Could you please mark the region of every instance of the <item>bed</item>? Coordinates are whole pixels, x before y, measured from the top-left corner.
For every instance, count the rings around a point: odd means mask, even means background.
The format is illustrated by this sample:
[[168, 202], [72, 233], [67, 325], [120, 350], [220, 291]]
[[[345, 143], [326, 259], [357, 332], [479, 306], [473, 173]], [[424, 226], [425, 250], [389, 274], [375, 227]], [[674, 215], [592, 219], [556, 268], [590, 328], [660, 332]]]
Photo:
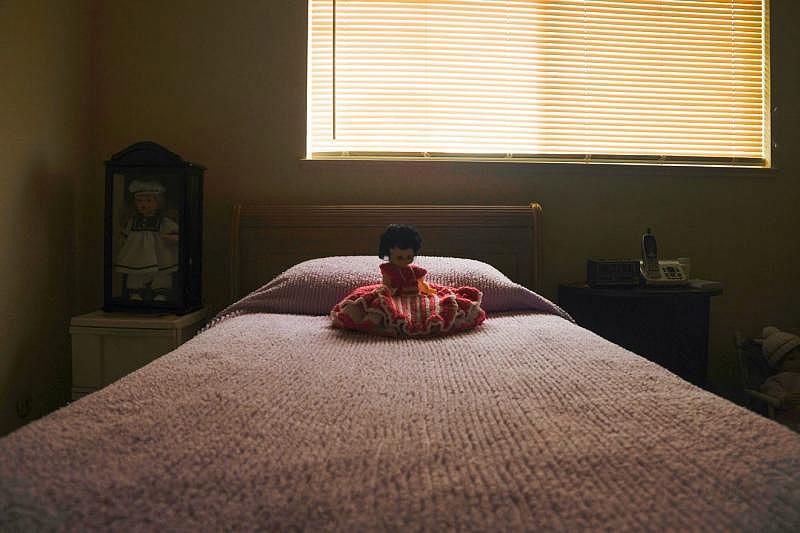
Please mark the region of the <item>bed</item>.
[[[533, 206], [236, 206], [234, 216], [231, 262], [233, 301], [206, 330], [176, 350], [111, 385], [0, 439], [0, 530], [602, 530], [723, 530], [796, 531], [800, 526], [800, 435], [682, 380], [662, 368], [575, 325], [565, 313], [536, 293], [541, 281], [541, 208]], [[385, 338], [331, 328], [325, 309], [351, 284], [377, 277], [376, 237], [388, 222], [416, 223], [425, 238], [419, 263], [429, 269], [429, 278], [442, 283], [474, 282], [482, 288], [489, 318], [475, 331], [426, 339]]]

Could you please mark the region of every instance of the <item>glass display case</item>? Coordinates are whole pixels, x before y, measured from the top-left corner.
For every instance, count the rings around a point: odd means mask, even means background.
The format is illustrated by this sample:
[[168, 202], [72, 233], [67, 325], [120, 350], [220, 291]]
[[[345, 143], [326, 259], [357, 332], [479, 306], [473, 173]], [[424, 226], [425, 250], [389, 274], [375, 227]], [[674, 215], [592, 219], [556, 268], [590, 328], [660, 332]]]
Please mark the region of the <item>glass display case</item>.
[[184, 160], [176, 154], [153, 142], [139, 142], [113, 155], [106, 163], [104, 311], [130, 311], [185, 314], [201, 307], [202, 215], [203, 211], [203, 176], [205, 167]]

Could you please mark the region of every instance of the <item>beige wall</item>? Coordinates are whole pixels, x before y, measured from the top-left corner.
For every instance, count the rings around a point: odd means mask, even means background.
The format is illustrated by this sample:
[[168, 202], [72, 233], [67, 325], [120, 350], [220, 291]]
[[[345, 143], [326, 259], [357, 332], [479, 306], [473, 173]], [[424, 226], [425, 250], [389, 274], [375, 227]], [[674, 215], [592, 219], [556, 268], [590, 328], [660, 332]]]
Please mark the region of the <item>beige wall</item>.
[[[74, 216], [76, 182], [87, 174], [89, 158], [86, 99], [88, 92], [88, 3], [79, 1], [20, 1], [0, 1], [0, 181], [0, 211], [3, 215], [0, 231], [0, 290], [0, 435], [63, 404], [68, 399], [70, 374], [68, 318], [76, 308], [73, 302], [75, 293]], [[25, 419], [17, 415], [17, 402], [30, 400], [30, 412]]]
[[227, 239], [229, 208], [234, 201], [253, 200], [281, 203], [404, 202], [429, 203], [524, 203], [535, 199], [543, 204], [545, 217], [545, 295], [554, 298], [558, 282], [583, 279], [586, 257], [638, 256], [640, 235], [647, 225], [656, 229], [663, 257], [691, 256], [696, 276], [724, 281], [726, 293], [714, 301], [712, 315], [712, 380], [724, 394], [736, 389], [731, 335], [737, 327], [754, 334], [763, 324], [798, 325], [800, 254], [796, 232], [800, 223], [798, 163], [788, 158], [797, 142], [799, 52], [794, 43], [800, 6], [787, 0], [774, 2], [776, 24], [773, 31], [775, 99], [780, 105], [775, 131], [785, 154], [781, 171], [765, 178], [731, 174], [708, 176], [701, 170], [692, 175], [618, 172], [613, 168], [581, 167], [566, 171], [526, 164], [300, 162], [305, 150], [306, 1], [115, 1], [99, 2], [93, 43], [98, 77], [94, 138], [97, 187], [81, 197], [79, 207], [82, 241], [79, 292], [82, 309], [89, 310], [101, 304], [102, 197], [100, 161], [136, 140], [153, 140], [206, 167], [205, 299], [217, 309], [228, 301]]

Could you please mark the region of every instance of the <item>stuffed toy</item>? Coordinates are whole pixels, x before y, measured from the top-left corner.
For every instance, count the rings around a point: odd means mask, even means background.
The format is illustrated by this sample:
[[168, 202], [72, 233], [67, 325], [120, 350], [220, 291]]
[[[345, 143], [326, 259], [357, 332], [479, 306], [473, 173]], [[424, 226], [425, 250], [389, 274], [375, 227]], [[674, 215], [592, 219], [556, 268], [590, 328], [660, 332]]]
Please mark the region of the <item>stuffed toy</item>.
[[487, 316], [481, 306], [482, 292], [474, 287], [450, 287], [434, 284], [429, 284], [425, 281], [426, 269], [412, 263], [421, 248], [422, 238], [414, 226], [394, 224], [387, 227], [380, 239], [378, 255], [381, 259], [388, 258], [387, 262], [380, 265], [383, 284], [362, 286], [354, 290], [332, 309], [330, 316], [335, 327], [389, 336], [424, 336], [444, 334], [467, 330], [480, 325]]
[[781, 408], [791, 411], [797, 410], [800, 415], [800, 337], [771, 326], [763, 328], [762, 352], [770, 367], [776, 372], [765, 380], [760, 387], [761, 392], [778, 400]]

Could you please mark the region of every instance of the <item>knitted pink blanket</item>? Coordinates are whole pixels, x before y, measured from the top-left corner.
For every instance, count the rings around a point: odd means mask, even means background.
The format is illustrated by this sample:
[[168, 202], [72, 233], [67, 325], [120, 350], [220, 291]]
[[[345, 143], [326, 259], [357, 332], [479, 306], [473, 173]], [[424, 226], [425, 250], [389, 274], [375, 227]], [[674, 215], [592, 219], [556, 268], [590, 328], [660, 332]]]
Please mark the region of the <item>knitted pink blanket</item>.
[[383, 338], [332, 329], [328, 317], [279, 314], [248, 314], [226, 320], [176, 350], [122, 380], [0, 440], [0, 530], [342, 530], [639, 530], [796, 531], [800, 525], [800, 436], [686, 382], [659, 367], [555, 315], [520, 313], [491, 316], [480, 328], [463, 334], [426, 340]]

